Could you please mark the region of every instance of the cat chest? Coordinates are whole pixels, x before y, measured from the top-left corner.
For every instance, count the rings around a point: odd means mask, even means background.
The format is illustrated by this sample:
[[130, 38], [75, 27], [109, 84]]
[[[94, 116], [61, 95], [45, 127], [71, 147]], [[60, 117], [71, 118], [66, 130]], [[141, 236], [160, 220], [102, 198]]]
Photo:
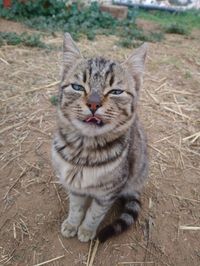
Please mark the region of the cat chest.
[[123, 158], [125, 154], [122, 154], [122, 156], [116, 160], [112, 162], [110, 162], [101, 166], [95, 167], [96, 166], [90, 167], [85, 167], [80, 165], [74, 165], [64, 160], [57, 151], [53, 148], [52, 153], [54, 167], [56, 171], [58, 177], [60, 181], [65, 187], [77, 190], [78, 189], [84, 189], [95, 186], [105, 181], [106, 182], [113, 179], [115, 175], [120, 173], [119, 168], [122, 162]]

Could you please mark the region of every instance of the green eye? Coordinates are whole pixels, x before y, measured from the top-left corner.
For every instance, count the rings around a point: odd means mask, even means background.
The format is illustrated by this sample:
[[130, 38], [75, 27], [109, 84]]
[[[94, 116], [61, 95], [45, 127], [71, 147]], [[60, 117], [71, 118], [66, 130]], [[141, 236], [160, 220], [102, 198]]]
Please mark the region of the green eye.
[[85, 91], [85, 88], [83, 86], [76, 84], [71, 84], [72, 88], [76, 91]]
[[111, 90], [109, 93], [109, 94], [118, 95], [123, 93], [125, 91], [118, 89], [113, 89], [115, 90]]

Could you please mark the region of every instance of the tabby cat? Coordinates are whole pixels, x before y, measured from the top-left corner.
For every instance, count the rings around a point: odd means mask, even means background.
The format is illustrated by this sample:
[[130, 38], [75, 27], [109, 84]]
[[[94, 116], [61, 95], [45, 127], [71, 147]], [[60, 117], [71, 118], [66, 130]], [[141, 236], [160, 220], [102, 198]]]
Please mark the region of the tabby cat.
[[[61, 225], [61, 234], [68, 238], [77, 235], [80, 241], [87, 242], [96, 236], [101, 243], [113, 235], [118, 235], [136, 221], [141, 207], [140, 198], [140, 193], [147, 175], [148, 165], [146, 141], [144, 133], [136, 112], [139, 93], [142, 83], [142, 77], [144, 69], [144, 63], [146, 55], [147, 45], [144, 44], [133, 53], [125, 62], [121, 63], [100, 57], [88, 59], [83, 57], [70, 35], [66, 33], [64, 37], [62, 78], [59, 91], [57, 126], [57, 131], [54, 138], [52, 153], [53, 164], [61, 183], [69, 192], [69, 211], [67, 219]], [[117, 199], [123, 199], [124, 205], [124, 211], [118, 219], [97, 233], [98, 227], [107, 212]], [[92, 199], [90, 206], [86, 209], [86, 202], [88, 198]]]

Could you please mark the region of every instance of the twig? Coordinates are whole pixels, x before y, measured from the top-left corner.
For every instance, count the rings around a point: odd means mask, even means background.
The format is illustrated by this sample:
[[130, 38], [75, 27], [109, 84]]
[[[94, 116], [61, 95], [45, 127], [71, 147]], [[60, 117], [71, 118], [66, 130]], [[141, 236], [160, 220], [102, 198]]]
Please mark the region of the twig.
[[[24, 91], [23, 94], [30, 93], [32, 93], [40, 90], [45, 89], [58, 85], [60, 82], [61, 81], [57, 81], [50, 84], [46, 85], [45, 85], [41, 87], [37, 88], [32, 88], [34, 89]], [[16, 95], [6, 99], [7, 100], [1, 100], [4, 102], [14, 99], [22, 95], [20, 94], [21, 95]]]
[[200, 203], [200, 200], [191, 199], [186, 197], [184, 197], [177, 195], [171, 194], [167, 194], [170, 196], [178, 198], [180, 200], [186, 200], [194, 202]]
[[1, 261], [0, 259], [0, 263], [4, 261], [9, 259], [7, 254], [6, 256], [5, 254], [5, 256]]
[[99, 242], [99, 240], [97, 239], [94, 246], [91, 256], [91, 258], [89, 262], [88, 266], [93, 266], [94, 259], [98, 248]]
[[200, 230], [200, 227], [196, 226], [179, 226], [179, 229], [182, 230]]
[[199, 137], [200, 139], [200, 131], [198, 132], [197, 132], [187, 137], [183, 138], [183, 141], [191, 139], [194, 139], [190, 141], [192, 142], [192, 143], [196, 141]]
[[42, 169], [30, 163], [23, 159], [23, 160], [26, 164], [32, 168], [34, 168], [38, 170], [40, 170]]
[[153, 91], [156, 92], [161, 89], [161, 88], [167, 84], [165, 81], [164, 83], [159, 86], [158, 88]]
[[59, 241], [61, 244], [61, 245], [66, 252], [67, 253], [69, 254], [70, 252], [72, 255], [72, 252], [68, 250], [67, 250], [59, 236], [58, 237]]
[[27, 90], [23, 92], [25, 93], [30, 93], [31, 91], [31, 93], [36, 91], [48, 88], [58, 85], [60, 82], [61, 81], [57, 81], [52, 83], [51, 84], [45, 85], [41, 87], [37, 88], [33, 88], [32, 90]]
[[45, 135], [49, 137], [51, 137], [50, 134], [51, 133], [47, 133], [37, 128], [33, 127], [29, 125], [29, 127], [28, 125], [29, 129], [36, 131]]
[[[4, 265], [8, 264], [6, 263], [8, 262], [13, 258], [14, 254], [14, 253], [16, 249], [15, 249], [9, 254], [11, 255], [6, 255], [6, 258], [0, 261], [1, 262], [5, 261], [4, 262], [3, 266]], [[6, 260], [6, 261], [3, 260], [7, 259]], [[9, 257], [8, 258], [8, 256], [9, 256]], [[2, 265], [2, 264], [1, 263], [1, 265]]]
[[10, 65], [7, 61], [2, 58], [0, 58], [0, 60], [4, 63], [8, 65]]
[[1, 170], [2, 170], [14, 160], [19, 157], [23, 155], [22, 154], [18, 154], [12, 158], [3, 165], [0, 169]]
[[151, 80], [152, 82], [159, 83], [160, 83], [166, 80], [168, 78], [166, 77], [165, 77], [159, 80], [155, 79], [152, 79], [152, 75], [151, 75], [147, 73], [146, 72], [146, 76], [151, 77], [147, 79]]
[[122, 265], [131, 264], [156, 264], [153, 262], [148, 262], [142, 261], [144, 262], [118, 262], [118, 265]]
[[13, 232], [14, 238], [15, 240], [17, 236], [16, 235], [16, 227], [14, 222], [13, 224]]
[[192, 96], [196, 95], [196, 94], [184, 91], [180, 90], [181, 91], [175, 90], [170, 90], [170, 93], [174, 93], [186, 95], [191, 95]]
[[172, 135], [165, 137], [154, 142], [154, 144], [157, 143], [161, 142], [170, 138], [175, 134], [177, 133], [173, 133]]
[[65, 209], [62, 203], [62, 201], [60, 197], [59, 193], [55, 184], [55, 182], [53, 185], [55, 189], [58, 199], [62, 208], [62, 209], [64, 213]]
[[162, 155], [167, 159], [169, 158], [165, 155], [165, 154], [155, 147], [149, 144], [148, 145], [148, 146]]
[[166, 106], [162, 107], [166, 110], [176, 114], [182, 117], [186, 118], [190, 120], [190, 117], [184, 114], [178, 112]]
[[26, 167], [21, 173], [17, 179], [16, 180], [11, 186], [8, 190], [3, 198], [4, 199], [6, 199], [7, 196], [12, 189], [18, 182], [25, 173], [26, 173], [27, 169]]
[[158, 99], [154, 96], [146, 89], [145, 90], [147, 93], [153, 100], [156, 104], [160, 104], [159, 103]]
[[183, 116], [183, 113], [180, 106], [179, 102], [178, 102], [175, 94], [173, 94], [174, 99], [177, 106], [179, 110], [179, 114], [180, 112]]
[[18, 123], [17, 123], [10, 126], [6, 127], [0, 131], [0, 134], [4, 133], [4, 132], [19, 126], [26, 122], [27, 121], [23, 121]]
[[178, 220], [177, 233], [177, 239], [179, 239], [180, 232], [179, 228], [180, 230], [180, 215], [178, 215]]
[[159, 258], [159, 256], [158, 256], [152, 252], [148, 249], [138, 242], [135, 241], [137, 244], [145, 250], [152, 255], [157, 259], [159, 259], [162, 263], [163, 264], [169, 266], [171, 265], [167, 263]]
[[89, 265], [91, 254], [93, 244], [93, 240], [91, 240], [88, 253], [87, 259], [86, 266], [90, 266]]
[[64, 255], [58, 257], [45, 261], [38, 264], [33, 265], [35, 266], [39, 266], [47, 264], [54, 261], [62, 258], [66, 256]]

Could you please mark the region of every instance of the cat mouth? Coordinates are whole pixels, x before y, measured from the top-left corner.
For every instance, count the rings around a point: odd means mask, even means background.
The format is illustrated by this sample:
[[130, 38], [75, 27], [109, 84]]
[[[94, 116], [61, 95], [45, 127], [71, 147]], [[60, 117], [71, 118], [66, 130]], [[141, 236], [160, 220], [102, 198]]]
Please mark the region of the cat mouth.
[[95, 116], [91, 116], [87, 117], [84, 121], [86, 123], [95, 125], [99, 126], [103, 126], [103, 122], [99, 117]]

